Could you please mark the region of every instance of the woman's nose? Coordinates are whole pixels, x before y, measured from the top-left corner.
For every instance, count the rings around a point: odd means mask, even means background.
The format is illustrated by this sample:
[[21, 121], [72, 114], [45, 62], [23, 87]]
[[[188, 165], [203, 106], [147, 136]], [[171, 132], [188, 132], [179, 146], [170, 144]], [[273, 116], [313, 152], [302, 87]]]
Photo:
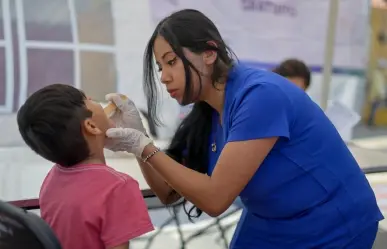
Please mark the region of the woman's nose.
[[172, 77], [171, 76], [167, 71], [168, 70], [162, 70], [161, 74], [161, 78], [160, 79], [163, 84], [167, 84], [171, 82], [172, 81]]

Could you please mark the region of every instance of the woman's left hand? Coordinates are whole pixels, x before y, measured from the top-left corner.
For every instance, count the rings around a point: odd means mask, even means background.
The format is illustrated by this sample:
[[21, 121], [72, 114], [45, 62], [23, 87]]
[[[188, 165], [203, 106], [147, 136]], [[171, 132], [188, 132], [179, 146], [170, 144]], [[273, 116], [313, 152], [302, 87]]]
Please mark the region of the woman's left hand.
[[106, 131], [106, 135], [108, 138], [108, 142], [107, 140], [108, 146], [105, 146], [113, 151], [125, 151], [133, 154], [141, 159], [144, 147], [154, 142], [142, 132], [136, 129], [130, 128], [111, 128]]

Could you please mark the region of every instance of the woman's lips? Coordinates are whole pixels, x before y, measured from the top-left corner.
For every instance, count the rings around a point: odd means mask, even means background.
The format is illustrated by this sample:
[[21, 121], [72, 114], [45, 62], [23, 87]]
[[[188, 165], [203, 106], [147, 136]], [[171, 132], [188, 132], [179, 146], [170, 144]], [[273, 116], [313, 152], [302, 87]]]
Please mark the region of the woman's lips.
[[175, 98], [177, 96], [178, 92], [178, 90], [176, 89], [174, 90], [168, 90], [169, 93], [172, 98]]

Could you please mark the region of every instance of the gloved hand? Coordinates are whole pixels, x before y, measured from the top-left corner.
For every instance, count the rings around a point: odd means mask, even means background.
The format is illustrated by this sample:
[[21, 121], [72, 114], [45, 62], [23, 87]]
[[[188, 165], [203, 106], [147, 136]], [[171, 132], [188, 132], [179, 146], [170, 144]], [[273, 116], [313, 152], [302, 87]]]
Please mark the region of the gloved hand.
[[142, 158], [142, 154], [145, 147], [153, 142], [150, 138], [140, 131], [135, 129], [129, 128], [111, 128], [106, 131], [106, 136], [108, 137], [107, 141], [107, 145], [104, 147], [107, 147], [113, 151], [125, 151], [133, 154], [139, 158]]
[[147, 135], [146, 131], [143, 125], [141, 117], [133, 101], [129, 99], [125, 100], [122, 99], [119, 94], [115, 93], [111, 93], [106, 95], [106, 100], [113, 102], [117, 106], [118, 110], [110, 118], [115, 124], [116, 127], [127, 128], [132, 128], [138, 130]]

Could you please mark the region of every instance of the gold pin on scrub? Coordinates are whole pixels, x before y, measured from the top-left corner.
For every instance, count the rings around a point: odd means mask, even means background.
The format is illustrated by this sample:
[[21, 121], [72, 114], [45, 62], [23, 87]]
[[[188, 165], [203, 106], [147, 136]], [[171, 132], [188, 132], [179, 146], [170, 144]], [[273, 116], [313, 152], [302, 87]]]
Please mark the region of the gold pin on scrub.
[[211, 146], [212, 152], [216, 152], [217, 148], [216, 143], [215, 142], [211, 144]]

